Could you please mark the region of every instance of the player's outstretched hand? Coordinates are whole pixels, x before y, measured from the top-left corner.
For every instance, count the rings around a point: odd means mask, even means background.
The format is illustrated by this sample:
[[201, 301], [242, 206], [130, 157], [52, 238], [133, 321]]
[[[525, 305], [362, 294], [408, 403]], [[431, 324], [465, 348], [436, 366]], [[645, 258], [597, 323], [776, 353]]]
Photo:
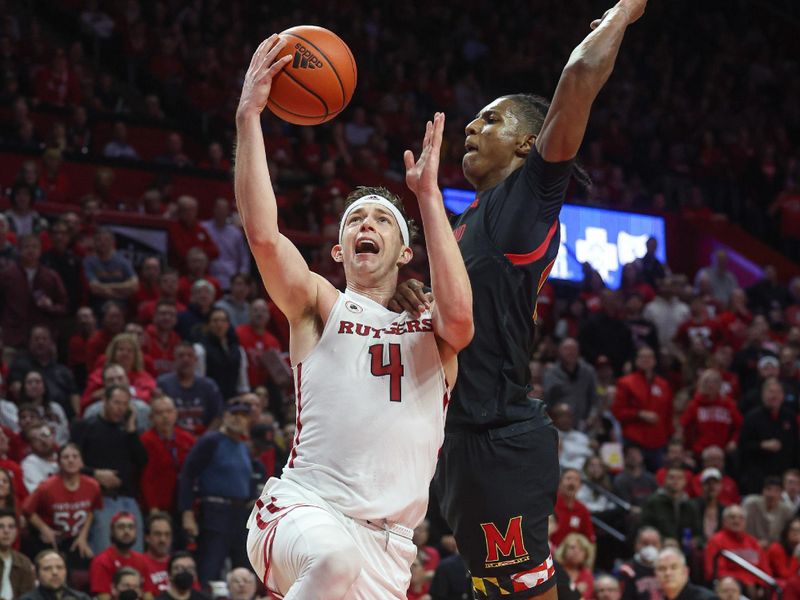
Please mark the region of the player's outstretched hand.
[[399, 313], [405, 311], [414, 318], [418, 318], [422, 312], [430, 307], [433, 298], [431, 293], [425, 291], [425, 287], [423, 283], [414, 279], [409, 279], [399, 284], [396, 289], [395, 294], [388, 304], [388, 308], [393, 311]]
[[275, 60], [276, 56], [287, 42], [276, 34], [273, 34], [259, 45], [254, 54], [245, 76], [237, 114], [252, 111], [259, 115], [266, 106], [269, 95], [273, 78], [291, 59], [291, 54]]
[[625, 11], [627, 15], [629, 25], [633, 23], [643, 16], [647, 4], [647, 0], [620, 0], [615, 6], [614, 8], [607, 10], [601, 18], [593, 21], [590, 26], [592, 30], [596, 29], [610, 11], [619, 8]]
[[433, 195], [437, 196], [440, 192], [438, 185], [439, 160], [445, 119], [444, 113], [435, 113], [433, 121], [427, 121], [425, 134], [419, 159], [415, 163], [413, 154], [409, 149], [404, 152], [404, 159], [406, 171], [406, 182], [409, 189], [416, 195], [418, 200], [423, 201]]

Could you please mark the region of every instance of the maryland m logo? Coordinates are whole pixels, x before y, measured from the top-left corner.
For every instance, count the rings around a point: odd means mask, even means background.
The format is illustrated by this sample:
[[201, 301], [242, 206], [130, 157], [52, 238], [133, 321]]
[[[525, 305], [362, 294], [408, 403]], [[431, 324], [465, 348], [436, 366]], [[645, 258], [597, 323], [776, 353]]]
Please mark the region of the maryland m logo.
[[485, 536], [487, 552], [485, 568], [504, 566], [526, 561], [529, 557], [524, 545], [522, 530], [522, 516], [517, 516], [509, 521], [504, 536], [493, 522], [480, 524]]

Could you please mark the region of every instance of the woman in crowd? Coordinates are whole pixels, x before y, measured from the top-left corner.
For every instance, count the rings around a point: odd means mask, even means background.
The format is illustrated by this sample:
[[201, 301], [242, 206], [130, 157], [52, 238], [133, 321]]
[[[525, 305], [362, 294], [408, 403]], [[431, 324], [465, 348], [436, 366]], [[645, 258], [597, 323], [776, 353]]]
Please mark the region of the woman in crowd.
[[[63, 408], [57, 403], [49, 400], [47, 386], [41, 371], [29, 371], [24, 377], [19, 396], [19, 406], [28, 405], [35, 407], [40, 417], [52, 428], [56, 442], [59, 446], [69, 441], [69, 421]], [[18, 407], [14, 406], [13, 420], [15, 426], [11, 428], [20, 430], [19, 413]]]
[[800, 517], [795, 517], [786, 523], [782, 531], [780, 541], [775, 542], [770, 545], [767, 550], [767, 559], [773, 576], [780, 580], [786, 580], [792, 578], [797, 574], [800, 567], [796, 554], [800, 540]]
[[616, 507], [601, 490], [612, 491], [612, 486], [606, 466], [598, 456], [592, 456], [586, 459], [583, 470], [588, 484], [583, 484], [577, 494], [577, 499], [585, 505], [592, 514], [614, 510]]
[[739, 433], [742, 423], [742, 417], [734, 401], [729, 397], [722, 394], [722, 379], [718, 370], [708, 369], [701, 374], [697, 387], [697, 391], [680, 418], [685, 446], [697, 456], [701, 454], [704, 448], [714, 445], [724, 448], [728, 453], [735, 451]]
[[105, 363], [91, 372], [88, 379], [86, 389], [81, 400], [81, 406], [83, 410], [91, 404], [102, 399], [103, 395], [103, 384], [102, 375], [105, 367], [112, 364], [119, 364], [124, 368], [131, 386], [135, 389], [134, 396], [148, 403], [156, 386], [155, 379], [145, 370], [143, 355], [136, 336], [130, 333], [122, 333], [116, 335], [108, 345], [105, 355]]
[[594, 563], [595, 547], [585, 536], [579, 533], [569, 533], [555, 551], [555, 559], [564, 569], [570, 580], [571, 587], [580, 593], [582, 600], [589, 600], [594, 597], [592, 568]]

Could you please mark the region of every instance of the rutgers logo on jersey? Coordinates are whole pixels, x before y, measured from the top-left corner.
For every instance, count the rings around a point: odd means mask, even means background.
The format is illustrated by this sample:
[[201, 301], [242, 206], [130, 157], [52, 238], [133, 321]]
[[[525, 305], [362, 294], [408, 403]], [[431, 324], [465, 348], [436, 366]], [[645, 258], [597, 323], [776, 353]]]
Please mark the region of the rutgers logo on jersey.
[[345, 304], [346, 309], [353, 313], [358, 314], [363, 312], [363, 308], [354, 302], [352, 301], [346, 301]]
[[503, 535], [494, 523], [482, 523], [481, 527], [484, 533], [487, 551], [485, 563], [485, 568], [493, 568], [516, 564], [526, 561], [529, 557], [524, 544], [522, 529], [522, 516], [518, 516], [511, 519], [507, 525]]

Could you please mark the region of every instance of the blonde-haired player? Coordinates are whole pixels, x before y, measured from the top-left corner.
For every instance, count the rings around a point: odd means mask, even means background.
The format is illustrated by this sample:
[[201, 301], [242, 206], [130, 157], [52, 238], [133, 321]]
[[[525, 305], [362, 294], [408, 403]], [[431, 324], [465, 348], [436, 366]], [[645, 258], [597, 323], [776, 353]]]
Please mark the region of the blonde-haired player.
[[343, 265], [348, 288], [342, 293], [310, 269], [296, 247], [278, 231], [276, 203], [268, 172], [260, 119], [274, 77], [291, 57], [274, 60], [283, 43], [273, 35], [256, 50], [246, 75], [237, 115], [236, 196], [245, 232], [270, 296], [291, 322], [290, 353], [295, 375], [297, 418], [294, 448], [281, 478], [268, 481], [249, 521], [248, 550], [253, 566], [273, 595], [286, 600], [404, 599], [416, 550], [411, 540], [412, 531], [425, 515], [429, 487], [441, 443], [447, 402], [457, 372], [456, 353], [470, 341], [473, 332], [471, 291], [466, 270], [445, 214], [437, 179], [444, 115], [439, 113], [427, 124], [422, 153], [416, 164], [410, 151], [405, 153], [406, 181], [419, 203], [428, 248], [432, 288], [444, 302], [436, 302], [418, 318], [385, 308], [395, 291], [399, 268], [411, 260], [410, 231], [397, 199], [380, 190], [357, 190], [341, 221], [339, 241], [332, 249], [332, 258]]

